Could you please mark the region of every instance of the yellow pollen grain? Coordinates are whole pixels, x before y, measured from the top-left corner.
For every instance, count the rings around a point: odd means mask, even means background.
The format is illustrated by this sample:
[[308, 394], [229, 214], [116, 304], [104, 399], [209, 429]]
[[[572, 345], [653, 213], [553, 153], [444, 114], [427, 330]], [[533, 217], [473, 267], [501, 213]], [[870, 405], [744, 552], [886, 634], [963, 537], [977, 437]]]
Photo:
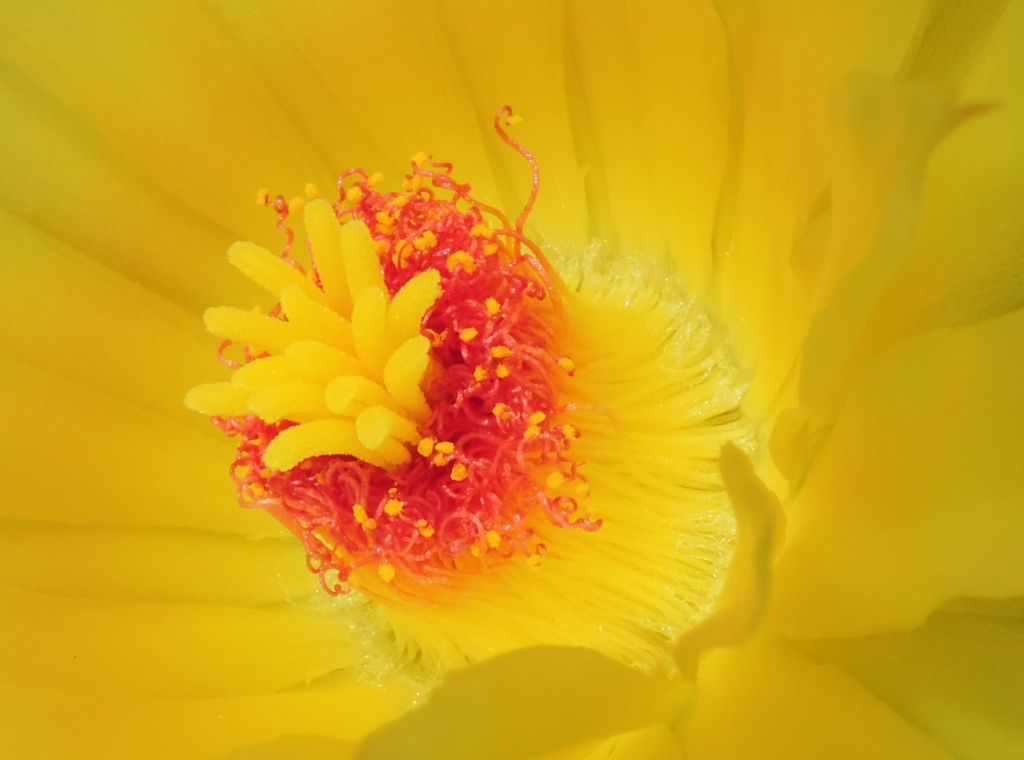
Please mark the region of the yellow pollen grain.
[[369, 518], [364, 506], [361, 504], [357, 503], [352, 506], [353, 515], [358, 524], [362, 525], [368, 522]]
[[479, 332], [476, 328], [472, 327], [464, 328], [459, 331], [459, 336], [462, 341], [468, 343], [478, 336]]
[[379, 172], [375, 172], [368, 178], [367, 183], [371, 188], [379, 184], [383, 181], [384, 177], [383, 173]]
[[496, 346], [491, 349], [491, 356], [497, 359], [501, 359], [509, 357], [512, 353], [511, 349], [505, 346]]
[[493, 549], [498, 547], [501, 542], [501, 536], [498, 532], [493, 530], [488, 530], [485, 536], [488, 546]]
[[503, 364], [499, 364], [495, 370], [495, 374], [500, 378], [505, 378], [510, 375], [510, 371], [507, 366]]
[[471, 235], [475, 237], [481, 237], [488, 240], [494, 236], [494, 231], [490, 227], [483, 223], [478, 223], [471, 228]]
[[417, 446], [417, 451], [421, 456], [426, 457], [430, 455], [433, 452], [435, 443], [435, 439], [428, 437], [424, 437], [419, 442]]
[[446, 465], [447, 459], [445, 455], [441, 453], [438, 453], [433, 457], [432, 462], [434, 466], [440, 467]]
[[510, 126], [517, 125], [523, 121], [523, 117], [518, 115], [510, 115], [506, 120], [506, 124]]
[[396, 208], [400, 209], [404, 207], [408, 204], [409, 200], [408, 196], [398, 196], [393, 199], [393, 204]]
[[485, 367], [478, 365], [474, 370], [474, 378], [477, 382], [481, 382], [487, 379], [488, 375], [489, 375], [488, 371]]
[[304, 190], [305, 195], [308, 200], [312, 200], [318, 197], [318, 190], [316, 186], [312, 183], [306, 183]]
[[436, 444], [434, 448], [438, 452], [444, 454], [452, 454], [455, 449], [454, 443], [449, 441], [441, 441]]
[[447, 259], [446, 264], [449, 272], [455, 272], [461, 264], [464, 271], [471, 274], [475, 271], [476, 263], [472, 256], [466, 251], [461, 250], [451, 254]]
[[395, 568], [390, 564], [386, 564], [379, 565], [378, 570], [379, 575], [386, 583], [390, 583], [394, 580], [396, 573]]
[[560, 367], [567, 372], [573, 372], [575, 369], [575, 364], [571, 358], [567, 357], [560, 357], [557, 362]]
[[490, 316], [496, 315], [501, 309], [501, 305], [499, 301], [493, 297], [489, 297], [485, 303], [487, 311]]
[[429, 525], [425, 519], [420, 519], [416, 521], [416, 525], [421, 536], [428, 538], [434, 535], [435, 531], [434, 528]]
[[353, 205], [357, 204], [362, 201], [365, 195], [360, 186], [352, 186], [346, 193], [346, 201]]
[[545, 482], [548, 488], [553, 489], [559, 488], [565, 481], [565, 477], [559, 471], [554, 471], [548, 475]]
[[540, 428], [535, 425], [531, 425], [524, 431], [523, 438], [528, 440], [540, 434]]
[[392, 498], [387, 501], [384, 507], [384, 512], [393, 517], [399, 515], [403, 510], [403, 505], [399, 500]]
[[507, 419], [510, 415], [510, 408], [507, 404], [500, 402], [495, 404], [492, 410], [492, 414], [499, 419]]
[[427, 153], [420, 151], [411, 157], [411, 161], [414, 165], [418, 166], [428, 159]]
[[498, 244], [494, 243], [490, 243], [484, 246], [483, 251], [486, 256], [491, 256], [497, 253], [499, 249]]
[[538, 411], [530, 415], [527, 422], [531, 425], [538, 425], [546, 419], [547, 415], [543, 411]]
[[422, 252], [434, 248], [437, 244], [437, 240], [436, 236], [432, 231], [428, 230], [415, 240], [413, 244], [416, 249]]
[[457, 463], [453, 465], [450, 475], [452, 481], [458, 482], [465, 480], [468, 476], [468, 470], [464, 464], [460, 463]]

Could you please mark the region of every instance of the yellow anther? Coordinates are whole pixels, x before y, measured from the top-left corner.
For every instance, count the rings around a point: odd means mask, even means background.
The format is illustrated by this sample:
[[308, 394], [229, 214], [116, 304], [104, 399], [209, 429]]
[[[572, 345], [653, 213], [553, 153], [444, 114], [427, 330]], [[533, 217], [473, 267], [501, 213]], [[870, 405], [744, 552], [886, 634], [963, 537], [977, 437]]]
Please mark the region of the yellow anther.
[[512, 115], [506, 118], [506, 125], [510, 126], [519, 124], [523, 121], [523, 117], [516, 115]]
[[475, 271], [476, 263], [472, 256], [466, 251], [460, 250], [450, 255], [447, 259], [446, 265], [449, 272], [454, 272], [460, 265], [468, 273]]
[[288, 209], [290, 213], [295, 213], [302, 209], [306, 202], [306, 199], [302, 197], [295, 197], [288, 202]]
[[497, 402], [492, 409], [492, 414], [499, 419], [507, 419], [511, 414], [511, 410], [509, 406], [501, 402]]
[[449, 441], [441, 441], [436, 444], [434, 448], [438, 452], [444, 454], [452, 454], [455, 449], [454, 443]]
[[474, 379], [478, 382], [482, 382], [487, 379], [488, 375], [489, 375], [488, 371], [484, 366], [478, 365], [474, 370]]
[[385, 503], [384, 512], [393, 517], [399, 515], [403, 510], [403, 504], [399, 500], [392, 498]]
[[417, 451], [421, 456], [426, 457], [430, 455], [433, 452], [435, 443], [435, 439], [428, 437], [424, 437], [419, 442], [417, 446]]
[[428, 229], [424, 234], [416, 239], [413, 244], [416, 249], [422, 252], [434, 248], [437, 244], [437, 239], [435, 234]]
[[510, 371], [507, 366], [503, 364], [499, 364], [495, 370], [495, 374], [500, 378], [505, 378], [510, 375]]
[[575, 369], [575, 364], [571, 358], [567, 357], [560, 357], [557, 362], [560, 367], [566, 371], [572, 373]]
[[475, 237], [481, 237], [490, 240], [494, 235], [494, 231], [490, 227], [483, 223], [478, 223], [471, 228], [471, 235]]
[[385, 176], [380, 172], [375, 172], [368, 178], [367, 183], [370, 187], [374, 187], [382, 182]]
[[375, 213], [375, 218], [378, 223], [383, 225], [392, 223], [394, 221], [392, 215], [386, 210]]
[[434, 466], [441, 467], [445, 465], [447, 461], [447, 457], [442, 453], [438, 453], [433, 457], [432, 462]]
[[501, 359], [509, 357], [512, 353], [511, 349], [505, 346], [496, 346], [491, 349], [491, 356], [497, 359]]
[[270, 202], [270, 191], [265, 188], [258, 191], [256, 201], [258, 205], [268, 205]]
[[524, 431], [523, 438], [528, 440], [539, 435], [540, 431], [539, 427], [535, 425], [531, 425]]
[[422, 179], [421, 175], [417, 174], [410, 179], [403, 180], [403, 190], [410, 192], [414, 192], [419, 190], [422, 183]]
[[453, 465], [450, 476], [452, 480], [457, 482], [465, 480], [468, 476], [468, 471], [465, 465], [461, 463], [457, 463]]
[[308, 183], [305, 185], [304, 192], [307, 199], [310, 200], [317, 198], [318, 194], [318, 190], [316, 186], [312, 183]]
[[575, 427], [570, 424], [566, 424], [561, 427], [563, 435], [567, 438], [572, 439], [578, 438], [580, 435], [578, 431]]
[[379, 565], [378, 570], [379, 575], [386, 583], [390, 583], [394, 580], [396, 573], [395, 568], [390, 564], [386, 564]]
[[491, 256], [498, 252], [500, 246], [496, 243], [489, 243], [484, 246], [483, 251], [486, 256]]
[[393, 199], [393, 204], [396, 208], [400, 209], [407, 205], [409, 201], [409, 196], [398, 196]]
[[367, 530], [372, 530], [376, 528], [377, 524], [375, 519], [369, 517], [363, 505], [355, 503], [352, 508], [354, 517], [357, 523]]
[[558, 488], [565, 483], [565, 478], [560, 471], [553, 471], [547, 476], [546, 481], [547, 488], [554, 489]]
[[489, 297], [485, 303], [488, 314], [492, 316], [497, 314], [501, 309], [501, 305], [499, 301], [493, 297]]
[[496, 530], [488, 530], [485, 535], [486, 541], [489, 547], [493, 549], [498, 547], [501, 542], [501, 536]]
[[355, 205], [361, 202], [364, 198], [365, 194], [361, 187], [357, 185], [348, 189], [345, 196], [348, 203]]
[[479, 332], [476, 328], [472, 327], [468, 327], [463, 329], [459, 331], [459, 336], [462, 341], [467, 343], [473, 340], [478, 336]]
[[416, 521], [416, 525], [421, 536], [429, 538], [434, 535], [435, 532], [434, 528], [429, 525], [425, 519], [420, 519]]
[[527, 422], [531, 425], [538, 425], [546, 419], [547, 415], [541, 411], [537, 411], [530, 415]]
[[410, 158], [414, 165], [418, 166], [428, 159], [427, 153], [420, 151]]

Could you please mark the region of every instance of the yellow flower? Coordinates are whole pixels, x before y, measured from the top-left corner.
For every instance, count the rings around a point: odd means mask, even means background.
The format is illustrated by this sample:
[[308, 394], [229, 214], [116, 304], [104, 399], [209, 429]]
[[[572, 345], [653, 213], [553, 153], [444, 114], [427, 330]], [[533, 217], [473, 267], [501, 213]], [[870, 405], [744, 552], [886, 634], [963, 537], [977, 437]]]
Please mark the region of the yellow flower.
[[[10, 401], [3, 439], [0, 748], [10, 757], [282, 757], [362, 751], [362, 757], [684, 757], [1012, 758], [1024, 744], [1024, 663], [1021, 436], [1024, 420], [1024, 261], [1021, 42], [1024, 16], [1021, 2], [870, 3], [847, 8], [791, 3], [537, 3], [525, 7], [480, 3], [213, 4], [131, 9], [116, 2], [54, 9], [27, 4], [6, 9], [0, 22], [3, 127], [3, 387]], [[222, 252], [238, 238], [279, 248], [265, 212], [251, 202], [258, 188], [330, 187], [339, 169], [359, 165], [397, 179], [407, 158], [422, 149], [453, 163], [478, 196], [513, 214], [528, 193], [520, 157], [501, 149], [488, 125], [503, 102], [527, 117], [515, 134], [540, 160], [544, 185], [527, 231], [562, 260], [603, 256], [653, 280], [666, 275], [705, 307], [749, 384], [741, 409], [756, 433], [751, 457], [726, 447], [720, 472], [738, 523], [735, 551], [716, 610], [666, 649], [677, 667], [634, 670], [590, 648], [518, 647], [458, 672], [431, 694], [372, 639], [374, 605], [329, 599], [304, 567], [300, 546], [264, 515], [236, 508], [226, 471], [232, 446], [180, 404], [183, 390], [210, 379], [211, 343], [197, 326], [206, 305], [259, 302], [223, 263]]]

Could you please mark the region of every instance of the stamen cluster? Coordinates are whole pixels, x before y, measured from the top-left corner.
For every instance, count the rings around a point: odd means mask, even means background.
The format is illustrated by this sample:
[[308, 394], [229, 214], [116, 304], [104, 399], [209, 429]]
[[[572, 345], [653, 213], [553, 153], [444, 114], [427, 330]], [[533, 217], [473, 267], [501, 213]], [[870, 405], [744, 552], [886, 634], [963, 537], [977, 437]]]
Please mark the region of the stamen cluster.
[[[302, 539], [310, 566], [332, 594], [348, 589], [354, 569], [375, 565], [379, 578], [402, 587], [459, 571], [486, 569], [493, 562], [518, 555], [538, 564], [545, 550], [534, 534], [539, 520], [565, 528], [597, 529], [599, 524], [581, 511], [577, 499], [586, 486], [569, 451], [579, 433], [564, 420], [567, 407], [556, 389], [574, 370], [572, 360], [557, 351], [558, 298], [539, 249], [523, 235], [522, 225], [537, 190], [515, 224], [498, 212], [473, 200], [468, 185], [456, 183], [450, 166], [417, 156], [400, 192], [377, 192], [380, 177], [357, 169], [346, 172], [338, 181], [339, 198], [332, 206], [341, 225], [356, 220], [366, 225], [376, 245], [386, 286], [392, 297], [413, 277], [432, 268], [440, 274], [441, 294], [424, 315], [420, 331], [431, 341], [431, 369], [422, 383], [430, 414], [418, 427], [420, 438], [408, 462], [387, 470], [350, 455], [316, 455], [283, 472], [267, 467], [262, 454], [277, 435], [296, 423], [287, 419], [273, 424], [251, 415], [214, 418], [221, 429], [240, 440], [232, 471], [242, 505], [267, 509]], [[271, 201], [290, 240], [289, 205], [280, 197]], [[314, 249], [310, 280], [319, 286]], [[522, 150], [498, 127], [499, 133], [518, 150]], [[284, 258], [297, 266], [286, 249]]]

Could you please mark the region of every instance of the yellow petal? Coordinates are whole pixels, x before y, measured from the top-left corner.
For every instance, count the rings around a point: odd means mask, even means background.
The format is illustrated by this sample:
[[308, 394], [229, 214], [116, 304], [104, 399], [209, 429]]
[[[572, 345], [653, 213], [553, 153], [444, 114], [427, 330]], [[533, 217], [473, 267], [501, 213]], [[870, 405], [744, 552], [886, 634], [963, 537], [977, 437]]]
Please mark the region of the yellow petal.
[[932, 616], [924, 626], [908, 633], [889, 633], [849, 640], [819, 640], [800, 643], [799, 647], [820, 662], [837, 664], [854, 675], [911, 722], [943, 742], [955, 756], [1007, 760], [1015, 759], [1024, 745], [1024, 724], [1020, 708], [1024, 703], [1024, 605], [1019, 599], [1000, 602], [985, 600], [964, 600], [951, 603]]
[[[961, 84], [961, 101], [988, 108], [961, 123], [940, 145], [930, 163], [918, 230], [907, 258], [883, 296], [867, 330], [860, 353], [872, 356], [900, 339], [939, 326], [955, 326], [997, 316], [1024, 304], [1024, 258], [1019, 254], [1024, 241], [1024, 218], [1019, 212], [1018, 200], [1024, 192], [1024, 147], [1018, 137], [1024, 129], [1024, 104], [1018, 96], [1024, 86], [1024, 73], [1017, 64], [1019, 43], [1024, 30], [1024, 10], [1017, 5], [1007, 8], [982, 53]], [[961, 14], [986, 13], [994, 3], [970, 3], [957, 9]], [[947, 34], [963, 34], [960, 27], [947, 30]]]
[[757, 758], [761, 760], [866, 760], [952, 760], [951, 756], [934, 740], [905, 721], [857, 681], [837, 668], [818, 666], [782, 642], [764, 637], [740, 648], [719, 650], [702, 662], [698, 681], [699, 695], [687, 732], [686, 756], [706, 760], [734, 760], [738, 758]]
[[1001, 597], [1024, 594], [1024, 566], [1019, 557], [1024, 540], [1024, 513], [1020, 508], [1024, 477], [1020, 462], [1020, 432], [1024, 427], [1024, 311], [966, 328], [934, 331], [909, 341], [865, 366], [789, 513], [789, 538], [777, 562], [770, 620], [788, 634], [801, 637], [861, 635], [919, 625], [942, 601], [960, 595]]
[[[120, 528], [24, 521], [4, 521], [0, 523], [0, 584], [45, 594], [88, 597], [113, 601], [264, 605], [286, 601], [300, 603], [315, 595], [318, 586], [317, 577], [306, 570], [302, 548], [294, 538], [254, 540], [248, 537], [184, 529]], [[43, 572], [39, 569], [58, 564], [65, 568], [60, 572]]]
[[316, 609], [283, 604], [267, 609], [235, 607], [222, 604], [190, 604], [144, 601], [137, 602], [0, 590], [0, 636], [5, 643], [0, 668], [7, 684], [84, 693], [127, 696], [208, 697], [272, 693], [298, 686], [359, 664], [367, 654], [358, 629]]
[[808, 4], [793, 0], [768, 5], [751, 0], [722, 0], [716, 2], [730, 45], [732, 112], [729, 128], [730, 154], [719, 202], [713, 243], [717, 312], [730, 327], [742, 361], [758, 362], [759, 380], [771, 395], [790, 371], [805, 330], [812, 285], [792, 265], [791, 256], [830, 180], [829, 156], [833, 152], [828, 109], [829, 96], [848, 72], [859, 69], [886, 78], [898, 68], [907, 45], [913, 36], [923, 2], [890, 3], [874, 0], [867, 5]]
[[612, 735], [660, 723], [673, 714], [690, 687], [672, 684], [656, 676], [646, 676], [585, 648], [533, 647], [511, 652], [464, 671], [453, 673], [424, 706], [369, 735], [357, 754], [358, 760], [401, 758], [405, 760], [477, 757], [484, 746], [489, 759], [510, 760], [528, 757], [593, 738]]
[[415, 692], [407, 683], [385, 677], [379, 685], [360, 683], [290, 690], [281, 693], [229, 698], [207, 698], [161, 699], [80, 694], [9, 686], [0, 686], [0, 712], [6, 717], [5, 750], [10, 748], [13, 756], [27, 760], [45, 760], [56, 757], [106, 758], [123, 756], [162, 760], [215, 757], [258, 742], [268, 742], [285, 735], [320, 734], [350, 742], [406, 709]]
[[185, 527], [220, 532], [254, 535], [280, 535], [280, 528], [264, 515], [228, 506], [235, 502], [234, 487], [225, 469], [232, 456], [230, 443], [219, 439], [215, 430], [203, 433], [91, 390], [0, 356], [0, 390], [6, 398], [19, 400], [7, 409], [7, 434], [0, 437], [0, 458], [5, 472], [18, 472], [18, 478], [0, 478], [0, 517], [48, 523], [63, 522], [88, 525]]
[[719, 460], [723, 480], [736, 516], [737, 538], [725, 585], [714, 612], [693, 629], [682, 636], [677, 646], [676, 660], [684, 673], [692, 674], [695, 670], [699, 656], [713, 648], [740, 644], [753, 633], [763, 614], [770, 584], [770, 569], [776, 547], [781, 541], [784, 527], [782, 510], [777, 498], [758, 478], [747, 455], [730, 442], [723, 449]]

